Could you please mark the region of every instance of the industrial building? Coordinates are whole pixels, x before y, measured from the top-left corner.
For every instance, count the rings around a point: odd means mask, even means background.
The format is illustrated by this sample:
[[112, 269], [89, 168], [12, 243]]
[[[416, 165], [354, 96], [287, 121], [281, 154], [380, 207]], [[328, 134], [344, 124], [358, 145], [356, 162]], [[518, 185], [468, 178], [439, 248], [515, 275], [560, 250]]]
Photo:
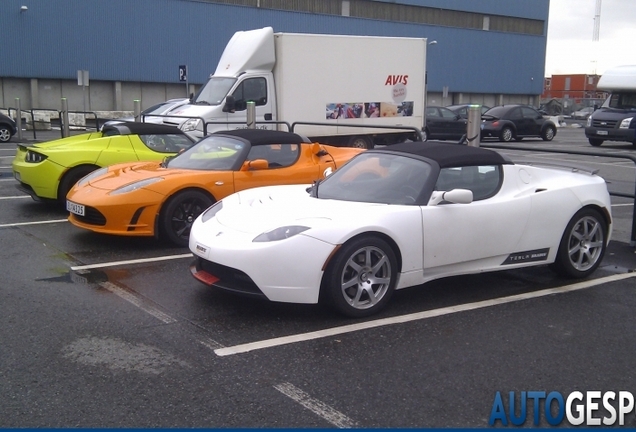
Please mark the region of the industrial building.
[[[197, 90], [214, 70], [227, 42], [235, 31], [272, 26], [276, 32], [316, 33], [413, 37], [426, 37], [429, 44], [427, 52], [428, 105], [446, 105], [472, 102], [491, 106], [504, 103], [527, 103], [537, 106], [543, 89], [548, 20], [549, 0], [319, 0], [3, 0], [0, 4], [0, 29], [3, 59], [0, 63], [0, 109], [12, 108], [18, 98], [22, 109], [60, 109], [60, 98], [66, 98], [70, 111], [114, 111], [133, 110], [135, 100], [140, 100], [142, 109], [168, 99], [183, 97]], [[338, 70], [324, 70], [336, 80], [342, 74], [365, 74], [354, 65], [344, 65]], [[321, 64], [306, 64], [307, 68], [320, 68]]]

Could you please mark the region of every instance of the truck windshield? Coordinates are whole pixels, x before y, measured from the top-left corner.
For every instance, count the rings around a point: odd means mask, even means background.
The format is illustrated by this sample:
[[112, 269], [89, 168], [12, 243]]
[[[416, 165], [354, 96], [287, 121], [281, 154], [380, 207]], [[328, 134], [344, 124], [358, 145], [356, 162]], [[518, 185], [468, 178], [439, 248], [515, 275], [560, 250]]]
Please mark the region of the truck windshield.
[[219, 105], [223, 100], [236, 81], [236, 79], [231, 77], [216, 77], [212, 76], [200, 90], [194, 98], [193, 104], [206, 105]]
[[636, 92], [616, 92], [618, 93], [613, 93], [607, 101], [607, 106], [611, 108], [620, 109], [625, 109], [636, 110]]

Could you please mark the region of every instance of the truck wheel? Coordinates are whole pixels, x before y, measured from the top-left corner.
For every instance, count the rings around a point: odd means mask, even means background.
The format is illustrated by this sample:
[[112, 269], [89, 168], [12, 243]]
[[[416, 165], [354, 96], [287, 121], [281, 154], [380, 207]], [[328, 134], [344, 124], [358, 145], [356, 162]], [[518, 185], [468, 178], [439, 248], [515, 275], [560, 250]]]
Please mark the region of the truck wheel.
[[351, 137], [348, 143], [348, 147], [358, 148], [363, 149], [371, 149], [373, 148], [373, 144], [369, 138], [361, 136], [353, 136], [355, 137]]
[[588, 140], [591, 146], [597, 147], [601, 146], [604, 140], [600, 139], [589, 138], [589, 140]]

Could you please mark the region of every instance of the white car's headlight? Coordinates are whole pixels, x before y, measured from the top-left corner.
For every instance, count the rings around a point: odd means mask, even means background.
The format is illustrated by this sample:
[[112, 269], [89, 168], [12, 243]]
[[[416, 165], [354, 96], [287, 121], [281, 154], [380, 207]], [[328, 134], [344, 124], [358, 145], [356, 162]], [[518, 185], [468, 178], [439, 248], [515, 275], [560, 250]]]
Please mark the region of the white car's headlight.
[[206, 222], [212, 218], [221, 210], [223, 206], [222, 201], [219, 201], [213, 205], [203, 212], [201, 216], [202, 222]]
[[299, 226], [295, 225], [291, 226], [280, 227], [263, 233], [253, 239], [253, 242], [264, 242], [277, 241], [289, 238], [301, 233], [311, 228], [310, 227], [304, 226]]
[[77, 182], [77, 186], [83, 186], [89, 183], [93, 179], [103, 175], [104, 174], [108, 171], [108, 167], [103, 167], [92, 172], [81, 179]]
[[200, 119], [196, 119], [192, 118], [194, 119], [188, 119], [182, 124], [181, 128], [184, 132], [196, 130], [200, 122], [201, 122]]
[[142, 180], [132, 183], [116, 189], [108, 193], [111, 195], [115, 195], [119, 194], [128, 193], [147, 186], [149, 185], [164, 180], [161, 176], [148, 179]]
[[633, 117], [629, 117], [631, 118], [626, 118], [621, 121], [619, 128], [625, 128], [625, 129], [629, 128], [630, 125], [633, 119]]

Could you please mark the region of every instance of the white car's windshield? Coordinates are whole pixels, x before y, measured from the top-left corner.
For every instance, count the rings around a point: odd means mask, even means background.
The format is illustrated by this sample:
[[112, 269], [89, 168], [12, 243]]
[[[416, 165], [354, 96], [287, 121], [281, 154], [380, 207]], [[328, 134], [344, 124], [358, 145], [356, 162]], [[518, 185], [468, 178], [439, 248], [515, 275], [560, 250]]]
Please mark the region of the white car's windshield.
[[393, 154], [368, 152], [359, 155], [320, 183], [313, 193], [319, 198], [361, 202], [392, 204], [415, 204], [420, 202], [420, 197], [432, 171], [431, 165], [422, 160]]
[[212, 76], [200, 90], [194, 98], [193, 104], [206, 105], [219, 105], [224, 99], [234, 84], [236, 80], [235, 78], [227, 77], [216, 77]]

